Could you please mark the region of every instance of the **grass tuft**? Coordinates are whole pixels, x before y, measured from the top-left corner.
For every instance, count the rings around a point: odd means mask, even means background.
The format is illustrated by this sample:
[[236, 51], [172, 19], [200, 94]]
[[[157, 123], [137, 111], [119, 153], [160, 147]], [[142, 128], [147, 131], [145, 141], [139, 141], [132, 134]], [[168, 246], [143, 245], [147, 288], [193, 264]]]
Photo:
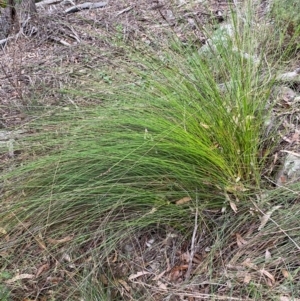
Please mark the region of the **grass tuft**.
[[[28, 158], [3, 178], [6, 198], [0, 211], [0, 227], [14, 237], [8, 248], [19, 250], [30, 240], [42, 248], [45, 256], [55, 254], [55, 260], [64, 253], [70, 254], [78, 273], [94, 273], [124, 241], [151, 227], [164, 227], [178, 232], [184, 237], [189, 237], [194, 227], [192, 220], [198, 215], [199, 223], [219, 239], [220, 246], [216, 243], [207, 261], [216, 262], [216, 255], [226, 243], [230, 243], [231, 237], [249, 217], [248, 211], [256, 195], [263, 189], [261, 177], [267, 155], [271, 150], [270, 139], [264, 138], [264, 129], [270, 92], [274, 83], [273, 76], [268, 76], [270, 62], [266, 63], [255, 32], [246, 19], [234, 15], [232, 23], [220, 28], [219, 35], [212, 36], [209, 43], [199, 51], [182, 44], [177, 38], [172, 37], [172, 47], [156, 45], [145, 46], [127, 53], [127, 62], [123, 67], [128, 83], [113, 87], [108, 95], [101, 94], [101, 86], [94, 87], [105, 100], [103, 105], [91, 109], [75, 108], [61, 108], [28, 124], [27, 129], [31, 134], [25, 137], [20, 146], [21, 150]], [[84, 281], [76, 278], [76, 286], [69, 298], [81, 291], [88, 300], [103, 300], [108, 291], [99, 283], [84, 287], [85, 283], [93, 282], [94, 278], [89, 274]], [[228, 221], [221, 219], [222, 229], [205, 213], [219, 211], [227, 209]], [[61, 249], [54, 242], [69, 237], [69, 245]], [[248, 287], [249, 298], [262, 298], [259, 292]], [[259, 238], [270, 235], [267, 229]], [[211, 271], [211, 279], [218, 276]], [[246, 260], [244, 252], [239, 259]], [[227, 258], [233, 257], [229, 249]], [[68, 272], [68, 264], [62, 268]], [[268, 195], [269, 202], [275, 198]], [[284, 192], [280, 199], [287, 197]], [[234, 211], [240, 212], [236, 217]]]

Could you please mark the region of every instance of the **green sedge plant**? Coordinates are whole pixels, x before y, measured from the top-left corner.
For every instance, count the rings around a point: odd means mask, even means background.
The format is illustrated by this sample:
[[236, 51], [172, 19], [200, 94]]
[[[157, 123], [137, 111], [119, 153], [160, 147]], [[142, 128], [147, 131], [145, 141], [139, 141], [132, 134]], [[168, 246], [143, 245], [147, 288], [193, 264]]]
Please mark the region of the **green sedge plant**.
[[[202, 211], [227, 209], [232, 214], [244, 206], [248, 198], [260, 190], [261, 173], [265, 158], [262, 154], [264, 124], [266, 116], [266, 105], [272, 85], [272, 78], [264, 76], [267, 67], [259, 53], [256, 33], [243, 18], [234, 17], [230, 27], [224, 30], [221, 38], [212, 38], [204, 52], [182, 44], [176, 37], [172, 37], [172, 49], [166, 45], [145, 45], [127, 52], [126, 64], [122, 67], [129, 82], [112, 88], [104, 105], [89, 109], [79, 108], [66, 110], [62, 107], [26, 125], [29, 135], [19, 142], [20, 151], [26, 153], [28, 158], [4, 177], [5, 200], [0, 212], [0, 227], [12, 234], [24, 228], [11, 247], [16, 248], [27, 240], [39, 237], [57, 239], [73, 235], [67, 250], [76, 258], [97, 257], [99, 266], [104, 262], [121, 241], [144, 229], [158, 225], [169, 227], [187, 235], [193, 227], [193, 216], [198, 213], [200, 222], [205, 220]], [[49, 254], [55, 251], [55, 247], [48, 247]]]

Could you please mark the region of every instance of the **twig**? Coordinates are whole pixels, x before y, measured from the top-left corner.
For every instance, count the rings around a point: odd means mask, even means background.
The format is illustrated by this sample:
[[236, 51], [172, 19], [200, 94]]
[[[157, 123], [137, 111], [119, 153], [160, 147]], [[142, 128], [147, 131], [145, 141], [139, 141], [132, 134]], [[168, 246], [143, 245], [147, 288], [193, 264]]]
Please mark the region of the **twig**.
[[[269, 182], [277, 186], [278, 187], [282, 188], [293, 193], [295, 193], [295, 191], [291, 189], [286, 186], [278, 184], [274, 181], [266, 176], [263, 177], [269, 181]], [[299, 197], [300, 195], [299, 193], [298, 193], [297, 194]]]
[[298, 153], [296, 153], [292, 151], [285, 150], [281, 150], [280, 152], [284, 152], [292, 155], [296, 157], [300, 157], [300, 154]]
[[14, 36], [10, 36], [4, 39], [0, 40], [0, 44], [1, 48], [0, 49], [2, 48], [3, 49], [8, 41], [12, 39], [13, 37], [14, 39]]
[[185, 276], [185, 280], [189, 280], [191, 273], [193, 261], [194, 256], [195, 252], [195, 241], [196, 235], [198, 228], [198, 204], [196, 204], [196, 208], [195, 219], [194, 228], [192, 236], [191, 249], [190, 259], [187, 271]]
[[[187, 297], [191, 297], [195, 299], [195, 298], [203, 300], [214, 300], [241, 301], [254, 301], [254, 299], [252, 299], [245, 297], [240, 297], [242, 298], [229, 296], [224, 295], [210, 294], [201, 293], [193, 292], [190, 293], [185, 291], [186, 292], [174, 291], [170, 290], [168, 291], [175, 295], [173, 296]], [[143, 286], [144, 286], [150, 289], [154, 288], [154, 286], [148, 283], [144, 282], [143, 281]], [[165, 290], [159, 287], [155, 286], [159, 291], [165, 292]], [[137, 282], [133, 282], [131, 283], [141, 284], [141, 282], [135, 281]], [[209, 284], [209, 282], [205, 282], [205, 284]], [[224, 287], [226, 286], [225, 284]]]
[[269, 218], [279, 229], [296, 247], [299, 251], [300, 250], [300, 246], [297, 244], [295, 240], [291, 238], [291, 237], [285, 230], [280, 227], [280, 225], [274, 220], [275, 219]]
[[81, 4], [76, 5], [69, 8], [64, 11], [66, 13], [64, 14], [74, 13], [80, 11], [84, 9], [93, 9], [106, 7], [105, 6], [109, 3], [104, 1], [105, 2], [95, 2], [97, 3], [88, 2]]
[[120, 15], [133, 9], [133, 6], [130, 6], [118, 12], [115, 16], [116, 17], [118, 17]]
[[70, 44], [64, 40], [57, 37], [51, 36], [50, 35], [49, 39], [62, 44], [62, 45], [70, 47], [72, 45]]
[[80, 39], [77, 33], [72, 26], [68, 26], [68, 28], [73, 32], [73, 36], [72, 34], [68, 35], [73, 38], [79, 43], [81, 43]]
[[204, 300], [202, 299], [214, 300], [218, 300], [237, 301], [254, 301], [254, 299], [247, 298], [243, 297], [241, 298], [229, 296], [219, 295], [212, 294], [214, 295], [208, 294], [192, 292], [194, 293], [188, 293], [186, 292], [182, 293], [178, 292], [180, 293], [175, 293], [177, 296], [186, 297], [198, 298]]
[[37, 6], [35, 7], [40, 7], [46, 5], [50, 5], [59, 3], [63, 0], [44, 0], [35, 4]]
[[[300, 247], [295, 240], [291, 238], [291, 237], [285, 230], [281, 228], [279, 224], [273, 219], [270, 217], [269, 216], [269, 220], [273, 222], [286, 237], [295, 245], [298, 250], [300, 250]], [[255, 204], [252, 200], [252, 202], [255, 207], [261, 214], [266, 215], [266, 213], [257, 206], [259, 205]]]

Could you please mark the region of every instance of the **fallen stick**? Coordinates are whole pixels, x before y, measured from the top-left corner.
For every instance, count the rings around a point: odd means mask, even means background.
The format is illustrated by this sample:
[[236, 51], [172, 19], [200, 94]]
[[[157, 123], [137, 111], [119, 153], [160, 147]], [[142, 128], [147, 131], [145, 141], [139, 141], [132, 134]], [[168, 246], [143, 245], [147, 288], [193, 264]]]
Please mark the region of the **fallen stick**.
[[96, 3], [88, 2], [81, 4], [76, 5], [69, 8], [64, 11], [66, 13], [64, 14], [74, 13], [80, 11], [84, 9], [93, 9], [106, 7], [105, 6], [109, 3], [104, 1], [105, 2], [98, 2]]
[[35, 4], [37, 6], [35, 7], [40, 7], [45, 5], [49, 5], [56, 4], [61, 2], [61, 0], [44, 0]]

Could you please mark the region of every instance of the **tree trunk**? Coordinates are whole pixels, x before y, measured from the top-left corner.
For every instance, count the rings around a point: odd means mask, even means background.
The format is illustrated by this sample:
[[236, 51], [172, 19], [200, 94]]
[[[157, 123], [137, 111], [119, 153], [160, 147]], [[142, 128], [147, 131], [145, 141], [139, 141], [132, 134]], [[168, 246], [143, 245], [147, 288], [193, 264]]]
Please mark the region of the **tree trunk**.
[[0, 40], [5, 39], [12, 31], [15, 27], [15, 30], [19, 30], [18, 21], [14, 0], [7, 0], [7, 7], [0, 10], [1, 14], [0, 15]]
[[[35, 30], [37, 23], [37, 12], [35, 2], [35, 0], [22, 0], [20, 6], [17, 10], [18, 14], [18, 17], [20, 21], [20, 25], [24, 33], [28, 35], [32, 35], [36, 29]], [[11, 0], [9, 1], [13, 1], [15, 0]]]
[[0, 40], [6, 38], [11, 32], [17, 33], [22, 29], [24, 34], [30, 35], [34, 32], [37, 25], [37, 12], [35, 2], [35, 0], [22, 0], [20, 5], [16, 5], [15, 0], [7, 0], [7, 7], [1, 10], [0, 19]]
[[8, 35], [10, 31], [11, 27], [11, 25], [9, 13], [7, 10], [3, 9], [1, 9], [0, 22], [0, 40], [1, 40], [5, 39]]
[[[37, 16], [37, 12], [35, 2], [34, 0], [22, 0], [21, 3], [20, 10], [20, 14], [26, 14], [26, 18], [23, 18], [24, 20], [28, 18], [28, 17], [33, 18], [35, 18]], [[9, 0], [11, 1], [13, 0]]]

